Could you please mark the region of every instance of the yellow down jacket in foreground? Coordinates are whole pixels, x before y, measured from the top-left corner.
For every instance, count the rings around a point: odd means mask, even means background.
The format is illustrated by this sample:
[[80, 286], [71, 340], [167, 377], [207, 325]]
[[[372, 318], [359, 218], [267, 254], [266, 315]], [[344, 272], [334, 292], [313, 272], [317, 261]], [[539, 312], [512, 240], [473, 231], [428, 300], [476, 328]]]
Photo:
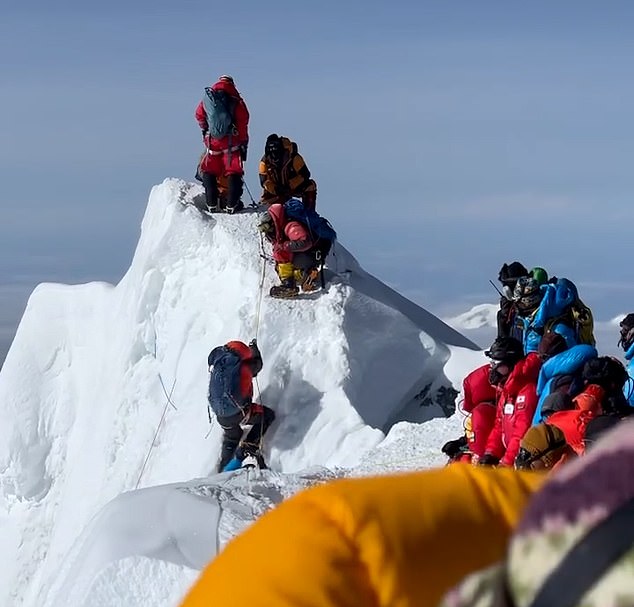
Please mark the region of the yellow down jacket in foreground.
[[503, 557], [507, 540], [530, 496], [543, 482], [544, 476], [507, 469], [488, 469], [456, 464], [440, 469], [402, 475], [340, 480], [301, 492], [265, 515], [234, 540], [209, 564], [183, 602], [182, 607], [244, 606], [283, 607], [385, 607], [435, 606], [446, 591], [469, 573], [492, 564]]

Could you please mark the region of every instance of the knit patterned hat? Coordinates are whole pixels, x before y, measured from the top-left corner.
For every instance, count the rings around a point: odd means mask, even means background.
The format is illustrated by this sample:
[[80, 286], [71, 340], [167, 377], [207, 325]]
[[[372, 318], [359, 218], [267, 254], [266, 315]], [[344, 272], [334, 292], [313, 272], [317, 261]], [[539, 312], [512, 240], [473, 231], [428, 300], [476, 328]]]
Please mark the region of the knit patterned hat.
[[559, 470], [531, 500], [510, 542], [506, 562], [469, 577], [447, 595], [441, 605], [446, 607], [634, 607], [634, 421], [625, 421], [610, 432], [585, 456]]

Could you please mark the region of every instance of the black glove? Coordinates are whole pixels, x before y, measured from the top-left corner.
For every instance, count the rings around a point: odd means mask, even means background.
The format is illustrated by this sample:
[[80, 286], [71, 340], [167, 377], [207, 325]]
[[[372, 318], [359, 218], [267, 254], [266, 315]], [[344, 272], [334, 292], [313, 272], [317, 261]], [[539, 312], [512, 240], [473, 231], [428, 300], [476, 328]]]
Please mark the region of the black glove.
[[208, 134], [208, 130], [206, 129], [202, 129], [202, 137], [204, 141], [207, 136]]
[[246, 162], [247, 158], [247, 152], [248, 148], [246, 144], [244, 144], [240, 146], [240, 152], [241, 160], [244, 162]]
[[468, 444], [465, 436], [458, 439], [446, 442], [442, 447], [441, 450], [445, 455], [451, 459], [453, 459], [458, 455], [459, 455], [463, 447], [464, 447]]
[[256, 339], [253, 339], [248, 345], [252, 353], [252, 357], [262, 359], [261, 354], [258, 347]]
[[514, 468], [517, 470], [530, 470], [533, 462], [539, 458], [536, 457], [525, 448], [520, 448], [514, 462]]
[[491, 454], [485, 454], [481, 459], [480, 457], [478, 464], [481, 466], [496, 466], [499, 462], [500, 460], [501, 459]]

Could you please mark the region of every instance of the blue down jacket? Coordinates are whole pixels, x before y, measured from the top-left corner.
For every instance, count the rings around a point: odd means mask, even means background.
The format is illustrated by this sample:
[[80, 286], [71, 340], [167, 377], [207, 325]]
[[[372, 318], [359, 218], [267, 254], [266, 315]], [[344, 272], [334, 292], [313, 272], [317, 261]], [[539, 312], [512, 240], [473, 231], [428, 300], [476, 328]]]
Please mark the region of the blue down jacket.
[[542, 408], [545, 398], [552, 392], [554, 382], [559, 378], [563, 376], [571, 376], [580, 375], [581, 370], [586, 361], [597, 357], [598, 353], [595, 347], [585, 344], [579, 344], [546, 360], [542, 366], [540, 372], [537, 385], [538, 404], [532, 421], [532, 425], [536, 425], [542, 421]]

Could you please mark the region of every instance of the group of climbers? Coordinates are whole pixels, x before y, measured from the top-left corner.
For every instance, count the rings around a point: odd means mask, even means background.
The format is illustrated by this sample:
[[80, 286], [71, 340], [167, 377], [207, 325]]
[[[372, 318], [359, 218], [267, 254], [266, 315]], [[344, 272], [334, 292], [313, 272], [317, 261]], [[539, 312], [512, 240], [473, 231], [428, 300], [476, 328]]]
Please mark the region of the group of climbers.
[[[204, 95], [195, 110], [195, 116], [201, 130], [205, 150], [200, 158], [196, 176], [204, 185], [207, 210], [212, 212], [225, 211], [232, 213], [242, 210], [244, 206], [241, 200], [244, 170], [243, 165], [247, 158], [249, 142], [249, 111], [231, 76], [223, 74], [215, 84], [205, 88]], [[260, 202], [265, 204], [282, 203], [293, 197], [301, 198], [307, 208], [315, 210], [317, 187], [304, 160], [298, 151], [297, 144], [286, 137], [270, 134], [266, 140], [264, 152], [259, 165], [259, 177], [263, 191]]]
[[504, 264], [500, 270], [498, 278], [503, 286], [497, 318], [498, 337], [514, 337], [522, 341], [526, 353], [536, 351], [542, 336], [549, 331], [561, 334], [569, 347], [578, 343], [594, 345], [593, 326], [593, 319], [591, 311], [580, 299], [576, 285], [566, 278], [549, 277], [547, 271], [540, 267], [535, 267], [529, 271], [522, 263], [516, 261], [509, 264]]
[[[579, 298], [575, 285], [567, 279], [549, 278], [545, 270], [539, 267], [529, 271], [519, 262], [502, 265], [499, 276], [503, 289], [497, 318], [499, 335], [485, 354], [492, 361], [470, 373], [463, 381], [465, 424], [465, 435], [444, 445], [442, 451], [453, 461], [466, 461], [480, 465], [496, 465], [529, 469], [553, 468], [585, 452], [586, 446], [602, 432], [634, 413], [633, 381], [620, 361], [610, 356], [599, 356], [592, 333], [592, 314]], [[619, 344], [624, 350], [628, 361], [634, 359], [634, 314], [629, 314], [622, 320]]]
[[[207, 566], [182, 602], [182, 607], [199, 607], [210, 604], [260, 604], [275, 607], [358, 607], [369, 605], [380, 607], [597, 607], [634, 605], [632, 566], [634, 559], [634, 420], [612, 431], [583, 457], [551, 475], [532, 471], [459, 465], [423, 471], [370, 477], [341, 479], [302, 491], [262, 516], [235, 538]], [[245, 562], [258, 562], [258, 584], [243, 583]]]
[[[272, 255], [281, 284], [272, 286], [270, 296], [285, 298], [295, 297], [300, 292], [311, 292], [324, 284], [323, 264], [337, 235], [328, 222], [315, 211], [317, 186], [295, 142], [274, 132], [267, 137], [259, 167], [259, 177], [262, 190], [260, 202], [265, 208], [258, 219], [258, 230], [271, 245]], [[253, 401], [253, 380], [262, 368], [262, 358], [255, 340], [249, 344], [234, 340], [213, 349], [207, 358], [210, 375], [208, 396], [210, 420], [212, 412], [224, 432], [218, 471], [229, 471], [239, 467], [252, 458], [259, 467], [265, 466], [261, 453], [262, 437], [275, 418], [273, 410]], [[225, 212], [233, 214], [243, 210], [244, 163], [247, 158], [249, 142], [249, 111], [231, 76], [223, 74], [215, 84], [205, 88], [203, 97], [195, 111], [195, 117], [201, 130], [205, 149], [199, 160], [196, 176], [202, 183], [205, 191], [204, 201], [199, 201], [199, 209], [208, 213]], [[245, 437], [243, 427], [250, 428]]]
[[[318, 288], [318, 275], [324, 285], [323, 265], [336, 234], [328, 222], [316, 213], [317, 186], [295, 142], [286, 137], [273, 133], [267, 137], [259, 167], [259, 177], [262, 190], [260, 204], [266, 207], [259, 219], [258, 226], [260, 231], [273, 248], [273, 257], [280, 283], [270, 290], [270, 296], [285, 298], [294, 297], [301, 292], [311, 292]], [[205, 149], [200, 159], [196, 175], [205, 188], [204, 211], [235, 213], [245, 209], [242, 201], [244, 168], [249, 144], [249, 111], [231, 76], [222, 75], [216, 83], [205, 89], [204, 96], [196, 108], [195, 116], [201, 130]]]
[[[542, 268], [526, 269], [520, 262], [503, 265], [498, 278], [502, 284], [497, 337], [485, 354], [491, 360], [464, 378], [465, 436], [442, 447], [451, 460], [477, 464], [483, 467], [457, 466], [414, 474], [372, 479], [348, 479], [304, 492], [264, 516], [235, 540], [211, 563], [184, 601], [186, 607], [208, 604], [209, 600], [284, 605], [433, 605], [465, 575], [504, 559], [499, 565], [467, 579], [443, 599], [443, 607], [634, 604], [630, 572], [634, 556], [633, 422], [621, 424], [634, 410], [634, 312], [621, 320], [619, 345], [624, 350], [628, 368], [612, 357], [598, 355], [592, 333], [592, 315], [570, 280], [550, 278]], [[296, 220], [286, 206], [290, 198], [301, 198], [304, 209], [315, 211], [316, 186], [294, 144], [286, 138], [270, 135], [260, 164], [261, 202], [271, 205], [259, 220], [259, 229], [271, 244], [281, 283], [277, 297], [314, 289], [316, 259], [308, 254], [316, 241], [305, 221]], [[209, 353], [209, 404], [224, 432], [219, 470], [233, 470], [251, 456], [263, 465], [259, 448], [264, 433], [276, 416], [272, 410], [253, 402], [253, 381], [262, 368], [262, 358], [255, 340], [249, 344], [233, 340]], [[246, 113], [245, 125], [219, 138], [206, 121], [203, 135], [207, 149], [198, 167], [210, 210], [240, 211], [243, 168], [248, 142], [248, 111], [238, 95]], [[558, 467], [586, 452], [605, 431], [622, 424], [596, 451], [544, 484], [544, 475], [534, 472]], [[244, 560], [258, 560], [262, 584], [240, 583]], [[212, 92], [196, 117], [214, 104]], [[242, 424], [251, 427], [244, 440]]]

